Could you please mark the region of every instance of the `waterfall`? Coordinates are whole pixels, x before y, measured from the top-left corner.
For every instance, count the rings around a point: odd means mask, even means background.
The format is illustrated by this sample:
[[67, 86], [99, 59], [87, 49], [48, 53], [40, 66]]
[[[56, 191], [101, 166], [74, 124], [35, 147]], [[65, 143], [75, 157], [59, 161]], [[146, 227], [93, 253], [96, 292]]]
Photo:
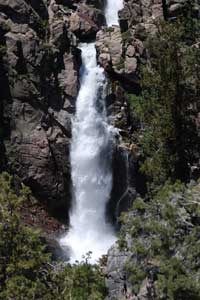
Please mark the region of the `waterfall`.
[[[70, 155], [71, 163], [73, 190], [73, 205], [70, 217], [70, 231], [60, 241], [61, 246], [70, 248], [70, 258], [71, 262], [82, 260], [82, 256], [91, 250], [92, 254], [91, 262], [96, 262], [102, 255], [107, 253], [108, 248], [114, 243], [116, 239], [114, 231], [111, 225], [105, 222], [105, 212], [106, 204], [109, 199], [112, 187], [112, 172], [111, 168], [113, 136], [115, 133], [115, 129], [107, 123], [106, 109], [105, 104], [105, 96], [106, 80], [104, 71], [101, 67], [97, 65], [95, 43], [83, 44], [80, 45], [82, 56], [81, 81], [81, 85], [76, 104], [76, 113], [72, 125], [72, 138]], [[112, 20], [116, 21], [117, 12], [115, 12]], [[110, 6], [108, 5], [106, 13]]]
[[107, 3], [106, 7], [105, 14], [107, 25], [107, 26], [118, 25], [118, 11], [122, 9], [123, 7], [123, 0], [108, 0]]
[[81, 44], [82, 55], [81, 86], [77, 100], [76, 107], [76, 114], [73, 123], [72, 133], [71, 156], [72, 179], [74, 195], [74, 206], [70, 218], [71, 228], [68, 234], [60, 241], [62, 245], [70, 245], [71, 249], [71, 261], [81, 260], [83, 254], [92, 251], [92, 260], [94, 261], [107, 252], [107, 249], [115, 242], [115, 237], [112, 228], [105, 221], [105, 206], [110, 194], [112, 186], [112, 174], [110, 165], [112, 150], [112, 128], [107, 124], [105, 107], [104, 103], [105, 93], [105, 76], [102, 68], [97, 66], [95, 44]]

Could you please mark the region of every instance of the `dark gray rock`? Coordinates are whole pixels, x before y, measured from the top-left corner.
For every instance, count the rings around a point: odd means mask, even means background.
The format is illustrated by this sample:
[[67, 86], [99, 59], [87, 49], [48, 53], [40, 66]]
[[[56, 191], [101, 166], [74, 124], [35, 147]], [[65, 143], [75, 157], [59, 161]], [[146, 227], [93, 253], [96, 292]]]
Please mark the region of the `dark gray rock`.
[[89, 6], [84, 4], [80, 4], [75, 12], [70, 15], [69, 21], [70, 31], [71, 31], [82, 41], [90, 41], [95, 39], [96, 34], [99, 30], [102, 25], [105, 25], [105, 18], [102, 10], [94, 8], [93, 6]]
[[140, 64], [144, 62], [146, 57], [145, 51], [143, 44], [139, 39], [134, 36], [134, 32], [130, 30], [126, 32], [122, 33], [119, 27], [116, 26], [109, 29], [105, 28], [98, 32], [96, 45], [98, 61], [104, 68], [112, 79], [117, 78], [125, 89], [131, 91], [136, 91], [136, 87], [138, 84], [139, 68]]
[[[167, 0], [166, 3], [166, 17], [170, 19], [173, 18], [174, 18], [180, 15], [186, 14], [188, 11], [188, 9], [191, 9], [191, 2], [187, 0]], [[199, 17], [200, 9], [200, 5], [198, 1], [193, 1], [192, 13], [194, 17]]]
[[[17, 0], [1, 0], [0, 3], [0, 11], [6, 14], [9, 19], [14, 23], [19, 24], [28, 24], [31, 28], [35, 30], [40, 37], [44, 37], [46, 30], [46, 22], [48, 17], [46, 5], [45, 7], [43, 0], [35, 1], [31, 0], [33, 1]], [[42, 17], [43, 19], [40, 18]]]
[[46, 235], [42, 238], [44, 238], [44, 242], [45, 242], [47, 246], [47, 250], [52, 256], [52, 260], [55, 261], [62, 261], [64, 262], [69, 261], [70, 256], [69, 253], [69, 249], [65, 249], [63, 250], [60, 245], [56, 238], [52, 236], [48, 236]]
[[136, 167], [136, 163], [133, 159], [132, 153], [129, 148], [125, 145], [121, 144], [115, 148], [113, 155], [113, 161], [112, 165], [113, 175], [113, 187], [111, 193], [111, 198], [108, 204], [107, 208], [109, 213], [108, 215], [112, 217], [113, 222], [119, 225], [119, 218], [122, 212], [127, 211], [131, 207], [133, 200], [137, 197], [136, 187], [136, 183], [135, 179], [137, 175], [136, 174], [138, 171]]
[[[130, 290], [131, 292], [131, 287], [128, 282], [127, 277], [126, 271], [125, 267], [132, 254], [131, 253], [131, 252], [126, 251], [122, 251], [120, 250], [118, 245], [116, 244], [108, 250], [108, 258], [105, 272], [106, 274], [106, 285], [108, 289], [109, 293], [106, 299], [107, 300], [123, 300], [127, 299], [127, 294], [131, 295]], [[133, 299], [131, 296], [129, 299]]]
[[[55, 214], [61, 216], [67, 220], [67, 214], [70, 203], [70, 186], [71, 182], [69, 156], [69, 147], [71, 135], [71, 117], [74, 113], [75, 101], [79, 87], [80, 52], [76, 47], [76, 40], [72, 38], [74, 34], [68, 30], [64, 20], [65, 16], [64, 12], [57, 14], [56, 10], [48, 8], [48, 16], [46, 7], [43, 1], [26, 1], [20, 0], [14, 1], [0, 1], [0, 9], [3, 13], [0, 17], [0, 28], [3, 28], [1, 37], [6, 49], [6, 54], [0, 62], [2, 66], [0, 77], [3, 88], [1, 93], [0, 106], [1, 122], [0, 126], [3, 133], [0, 150], [2, 155], [2, 165], [7, 163], [7, 168], [11, 172], [18, 175], [23, 182], [30, 186], [35, 196], [46, 204], [49, 210]], [[38, 24], [42, 24], [43, 36], [38, 31]]]
[[106, 0], [86, 0], [86, 2], [85, 0], [86, 4], [93, 5], [95, 7], [103, 10], [104, 9], [106, 4]]

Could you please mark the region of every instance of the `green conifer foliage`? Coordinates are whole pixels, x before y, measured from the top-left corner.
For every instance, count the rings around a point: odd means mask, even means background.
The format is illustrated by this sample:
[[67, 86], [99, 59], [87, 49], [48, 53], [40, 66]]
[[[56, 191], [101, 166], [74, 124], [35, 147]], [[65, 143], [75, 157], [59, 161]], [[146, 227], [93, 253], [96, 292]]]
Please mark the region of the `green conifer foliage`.
[[149, 59], [149, 63], [142, 70], [142, 94], [139, 96], [130, 95], [130, 101], [136, 115], [142, 124], [142, 128], [139, 133], [139, 141], [141, 148], [143, 160], [142, 171], [146, 174], [149, 181], [153, 182], [155, 186], [162, 184], [169, 178], [175, 179], [187, 180], [189, 176], [190, 168], [198, 159], [200, 146], [199, 134], [199, 130], [196, 124], [197, 115], [200, 108], [200, 50], [196, 42], [199, 32], [199, 21], [188, 17], [184, 17], [172, 23], [166, 22], [158, 24], [156, 36], [150, 36], [146, 43]]
[[19, 209], [23, 202], [29, 200], [30, 191], [24, 185], [18, 195], [13, 191], [11, 185], [12, 177], [5, 173], [0, 176], [0, 300], [93, 300], [103, 300], [106, 295], [106, 291], [104, 277], [101, 272], [99, 266], [89, 264], [90, 254], [89, 252], [82, 262], [78, 262], [74, 264], [58, 263], [51, 261], [51, 255], [47, 252], [45, 243], [39, 232], [23, 224], [20, 219]]
[[187, 188], [179, 182], [175, 184], [166, 183], [162, 189], [148, 202], [138, 198], [133, 204], [133, 209], [122, 217], [125, 225], [122, 228], [122, 240], [124, 240], [124, 231], [132, 240], [132, 245], [129, 250], [132, 252], [132, 256], [127, 263], [126, 267], [133, 291], [135, 294], [139, 293], [142, 284], [146, 279], [151, 283], [153, 292], [152, 298], [148, 299], [161, 300], [161, 299], [176, 300], [196, 300], [200, 299], [200, 241], [199, 237], [200, 227], [200, 184], [193, 187]]
[[11, 181], [12, 179], [6, 172], [0, 176], [0, 299], [33, 299], [40, 298], [42, 291], [45, 287], [45, 283], [43, 283], [44, 277], [43, 273], [45, 266], [49, 260], [49, 256], [45, 250], [45, 246], [42, 242], [39, 236], [39, 233], [23, 225], [20, 221], [18, 210], [20, 206], [27, 198], [29, 194], [29, 190], [25, 187], [23, 187], [18, 196], [11, 188]]

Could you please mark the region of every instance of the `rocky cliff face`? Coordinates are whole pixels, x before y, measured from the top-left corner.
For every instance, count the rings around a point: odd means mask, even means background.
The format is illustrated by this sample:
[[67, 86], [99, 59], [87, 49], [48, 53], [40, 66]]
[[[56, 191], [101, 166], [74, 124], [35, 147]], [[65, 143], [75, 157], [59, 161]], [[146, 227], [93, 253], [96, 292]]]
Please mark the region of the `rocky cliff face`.
[[143, 43], [146, 36], [153, 33], [156, 29], [154, 22], [158, 19], [163, 18], [162, 0], [158, 0], [156, 1], [126, 1], [124, 8], [119, 13], [120, 27], [107, 28], [100, 31], [97, 36], [97, 45], [99, 62], [111, 76], [119, 79], [125, 87], [127, 89], [133, 92], [137, 92], [139, 87], [137, 85], [139, 72], [138, 67], [140, 64], [145, 62], [145, 49]]
[[[137, 86], [135, 73], [137, 68], [136, 52], [143, 54], [143, 47], [141, 43], [134, 47], [130, 45], [125, 53], [126, 59], [126, 66], [120, 69], [120, 57], [127, 44], [122, 39], [120, 28], [106, 29], [104, 13], [105, 1], [86, 1], [54, 0], [48, 1], [0, 0], [0, 80], [1, 88], [0, 111], [1, 121], [0, 125], [1, 133], [0, 148], [1, 170], [6, 169], [17, 176], [33, 190], [35, 196], [41, 201], [47, 204], [48, 209], [57, 215], [65, 218], [70, 204], [70, 190], [71, 182], [70, 173], [69, 150], [71, 134], [71, 119], [75, 110], [75, 101], [79, 87], [80, 51], [77, 47], [79, 42], [93, 41], [97, 34], [97, 45], [98, 59], [110, 77], [107, 100], [109, 117], [112, 124], [120, 129], [121, 135], [124, 139], [130, 135], [130, 117], [128, 104], [122, 87], [130, 87], [132, 83]], [[131, 167], [127, 172], [127, 157], [130, 158], [128, 146], [116, 147], [113, 161], [114, 175], [114, 186], [108, 210], [114, 212], [112, 216], [114, 220], [122, 208], [126, 207], [135, 190], [129, 187]], [[105, 61], [105, 44], [108, 40], [109, 44], [107, 51], [110, 58]], [[118, 169], [122, 169], [119, 175]], [[130, 193], [130, 198], [126, 196]]]
[[110, 28], [103, 27], [97, 34], [96, 41], [97, 54], [99, 63], [106, 71], [111, 82], [110, 89], [110, 97], [108, 97], [108, 112], [112, 124], [119, 129], [119, 141], [114, 153], [113, 168], [114, 181], [110, 205], [112, 207], [111, 211], [115, 211], [115, 220], [120, 214], [120, 213], [129, 207], [131, 202], [136, 196], [137, 192], [141, 193], [145, 193], [145, 185], [144, 178], [139, 174], [137, 162], [138, 160], [137, 145], [131, 143], [134, 127], [137, 126], [130, 113], [130, 109], [127, 97], [127, 93], [139, 94], [140, 90], [139, 79], [140, 75], [139, 70], [141, 65], [146, 63], [147, 57], [144, 44], [145, 39], [150, 34], [154, 34], [156, 29], [155, 22], [164, 18], [163, 8], [163, 4], [162, 0], [150, 1], [137, 0], [139, 1], [124, 1], [124, 7], [119, 13], [120, 26], [114, 26]]
[[[110, 203], [108, 209], [113, 212], [112, 216], [115, 220], [121, 210], [125, 209], [130, 201], [136, 194], [137, 182], [144, 182], [137, 171], [137, 155], [136, 146], [128, 141], [134, 129], [126, 96], [126, 92], [139, 93], [140, 87], [138, 82], [140, 65], [146, 63], [146, 54], [144, 43], [147, 35], [155, 33], [155, 22], [159, 19], [176, 17], [184, 8], [187, 1], [137, 0], [124, 0], [124, 7], [119, 13], [120, 27], [106, 28], [103, 10], [107, 1], [92, 0], [0, 0], [0, 83], [1, 87], [0, 104], [0, 169], [6, 169], [15, 174], [26, 184], [32, 188], [36, 197], [46, 203], [51, 211], [64, 217], [67, 213], [70, 202], [70, 191], [71, 181], [70, 174], [69, 151], [71, 132], [71, 119], [75, 110], [75, 101], [79, 87], [80, 50], [77, 48], [78, 42], [92, 41], [96, 38], [97, 57], [99, 64], [103, 66], [108, 76], [109, 83], [108, 87], [107, 106], [110, 123], [119, 129], [119, 140], [114, 151], [113, 164], [114, 183]], [[196, 7], [194, 13], [199, 13]]]
[[100, 26], [106, 22], [101, 9], [103, 5], [99, 2], [96, 9], [93, 5], [93, 1], [49, 1], [1, 0], [0, 5], [0, 78], [1, 90], [0, 109], [1, 121], [0, 126], [1, 130], [0, 143], [1, 169], [6, 169], [15, 174], [26, 184], [31, 187], [36, 197], [46, 203], [49, 209], [58, 215], [66, 216], [70, 200], [70, 182], [69, 146], [71, 135], [71, 118], [74, 112], [76, 98], [79, 87], [80, 52], [77, 47], [78, 41], [93, 39]]

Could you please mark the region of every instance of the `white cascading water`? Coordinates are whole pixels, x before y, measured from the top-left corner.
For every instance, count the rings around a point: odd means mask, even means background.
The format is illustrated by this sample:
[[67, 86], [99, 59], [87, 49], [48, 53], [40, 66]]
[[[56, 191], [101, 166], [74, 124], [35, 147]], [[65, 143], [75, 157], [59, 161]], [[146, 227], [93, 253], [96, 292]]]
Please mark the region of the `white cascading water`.
[[122, 9], [123, 7], [123, 0], [108, 0], [107, 3], [106, 7], [105, 14], [107, 25], [107, 26], [118, 25], [118, 11]]
[[[112, 186], [112, 175], [111, 164], [113, 137], [115, 131], [113, 127], [108, 125], [107, 121], [105, 105], [105, 94], [106, 80], [103, 69], [97, 65], [95, 43], [79, 45], [82, 53], [81, 86], [76, 104], [76, 114], [72, 126], [71, 161], [73, 192], [73, 206], [70, 218], [71, 227], [68, 233], [60, 241], [61, 246], [70, 248], [70, 260], [73, 264], [76, 260], [81, 261], [83, 256], [90, 251], [92, 252], [91, 258], [91, 262], [95, 262], [104, 254], [106, 254], [110, 246], [114, 243], [116, 239], [114, 231], [111, 225], [106, 223], [105, 216], [106, 203], [109, 199]], [[117, 13], [113, 11], [113, 23], [117, 23]], [[108, 0], [108, 5], [107, 9], [109, 9], [109, 4], [110, 0]]]

